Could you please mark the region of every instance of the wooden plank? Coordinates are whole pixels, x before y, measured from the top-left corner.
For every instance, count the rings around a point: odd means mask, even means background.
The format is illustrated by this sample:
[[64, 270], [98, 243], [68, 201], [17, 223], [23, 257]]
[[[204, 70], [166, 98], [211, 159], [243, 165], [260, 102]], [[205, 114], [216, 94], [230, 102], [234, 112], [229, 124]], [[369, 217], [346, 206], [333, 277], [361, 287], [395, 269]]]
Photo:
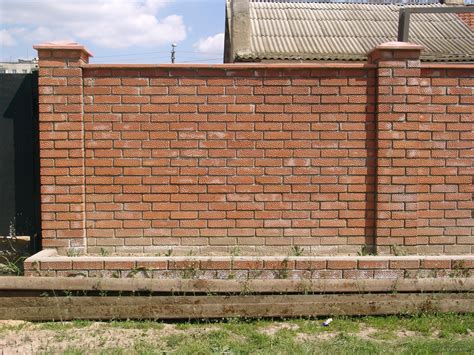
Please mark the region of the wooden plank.
[[3, 298], [0, 307], [0, 319], [16, 319], [33, 321], [85, 319], [97, 320], [118, 319], [182, 319], [228, 317], [284, 317], [340, 315], [372, 315], [417, 313], [421, 311], [442, 312], [474, 312], [474, 293], [424, 293], [410, 294], [368, 294], [298, 295], [221, 296], [160, 296], [146, 297], [142, 296], [112, 297], [25, 297]]
[[327, 280], [323, 279], [299, 280], [274, 279], [270, 280], [238, 280], [170, 279], [166, 280], [148, 279], [82, 278], [53, 277], [0, 277], [0, 297], [3, 291], [20, 290], [30, 290], [47, 291], [51, 290], [86, 291], [124, 291], [137, 292], [142, 291], [176, 293], [292, 293], [318, 292], [323, 293], [328, 292], [332, 293], [365, 292], [404, 292], [469, 291], [474, 289], [474, 278], [457, 278], [393, 279]]

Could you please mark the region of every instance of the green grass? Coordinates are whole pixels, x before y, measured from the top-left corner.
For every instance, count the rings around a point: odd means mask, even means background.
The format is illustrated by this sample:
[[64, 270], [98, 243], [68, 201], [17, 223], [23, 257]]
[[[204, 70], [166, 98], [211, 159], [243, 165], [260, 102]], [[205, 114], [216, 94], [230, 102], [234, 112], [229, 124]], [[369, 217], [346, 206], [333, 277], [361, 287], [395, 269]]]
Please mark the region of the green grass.
[[139, 321], [131, 320], [119, 321], [115, 320], [117, 321], [108, 322], [111, 327], [124, 329], [140, 329], [144, 330], [149, 329], [162, 329], [163, 327], [163, 323], [149, 320]]
[[[426, 354], [439, 353], [474, 354], [474, 314], [422, 314], [410, 316], [359, 317], [335, 317], [329, 328], [321, 326], [323, 319], [251, 320], [241, 319], [230, 319], [218, 321], [200, 321], [168, 323], [151, 321], [114, 321], [98, 324], [88, 321], [34, 323], [27, 323], [14, 326], [0, 325], [0, 335], [4, 336], [11, 332], [16, 336], [23, 333], [34, 339], [37, 331], [47, 331], [49, 338], [40, 352], [74, 354], [160, 354], [164, 353], [183, 354]], [[91, 339], [91, 344], [85, 344], [77, 335], [91, 332], [85, 339]], [[127, 346], [120, 342], [125, 337], [129, 341]], [[114, 333], [118, 339], [112, 338]]]
[[64, 331], [70, 329], [76, 329], [85, 328], [91, 326], [94, 322], [86, 320], [75, 320], [71, 322], [49, 322], [37, 323], [37, 327], [41, 329], [47, 330], [60, 331]]

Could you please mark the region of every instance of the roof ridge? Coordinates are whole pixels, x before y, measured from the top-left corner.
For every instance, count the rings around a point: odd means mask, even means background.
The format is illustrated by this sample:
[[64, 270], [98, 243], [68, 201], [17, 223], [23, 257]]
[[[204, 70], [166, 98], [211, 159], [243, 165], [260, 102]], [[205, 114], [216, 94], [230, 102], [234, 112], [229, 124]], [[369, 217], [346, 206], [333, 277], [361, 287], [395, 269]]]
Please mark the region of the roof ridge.
[[352, 4], [375, 5], [387, 5], [410, 6], [415, 6], [417, 5], [422, 6], [445, 5], [439, 0], [248, 0], [249, 2], [256, 3], [303, 3], [326, 4], [333, 4], [337, 5], [342, 4]]
[[[425, 3], [431, 0], [408, 0], [406, 4], [385, 3], [390, 0], [231, 0], [235, 1], [249, 1], [250, 41], [248, 53], [239, 53], [237, 60], [364, 60], [366, 53], [379, 44], [396, 40], [399, 9], [406, 7], [443, 7], [447, 5], [436, 3]], [[426, 47], [421, 56], [422, 60], [439, 61], [474, 61], [472, 37], [472, 33], [465, 23], [455, 14], [418, 14], [412, 18], [409, 41]]]

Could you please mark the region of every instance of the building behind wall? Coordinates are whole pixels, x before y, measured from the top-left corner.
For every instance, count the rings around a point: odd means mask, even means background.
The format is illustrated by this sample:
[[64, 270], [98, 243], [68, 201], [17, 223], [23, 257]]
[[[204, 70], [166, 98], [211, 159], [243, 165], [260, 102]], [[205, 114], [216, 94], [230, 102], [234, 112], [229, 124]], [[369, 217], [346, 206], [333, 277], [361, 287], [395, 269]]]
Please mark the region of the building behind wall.
[[38, 70], [38, 58], [32, 59], [20, 59], [16, 62], [0, 62], [0, 73], [15, 74], [24, 74], [33, 72]]
[[[440, 10], [455, 6], [463, 6], [464, 0], [444, 0], [440, 2], [429, 0], [386, 0], [300, 1], [293, 0], [279, 1], [249, 0], [227, 0], [224, 57], [225, 63], [245, 62], [281, 63], [318, 62], [349, 62], [366, 61], [368, 51], [380, 44], [397, 40], [399, 13], [400, 9], [420, 6]], [[472, 28], [473, 20], [473, 12], [458, 13], [416, 14], [410, 18], [409, 42], [425, 46], [420, 59], [424, 62], [473, 62]]]

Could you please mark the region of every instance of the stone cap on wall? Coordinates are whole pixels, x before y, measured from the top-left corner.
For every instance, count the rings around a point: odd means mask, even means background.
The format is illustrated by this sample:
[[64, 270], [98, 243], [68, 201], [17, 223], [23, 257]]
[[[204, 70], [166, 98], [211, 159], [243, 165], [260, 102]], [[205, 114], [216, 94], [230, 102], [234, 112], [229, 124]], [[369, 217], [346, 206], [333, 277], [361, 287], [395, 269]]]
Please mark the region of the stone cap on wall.
[[393, 59], [397, 60], [410, 59], [415, 59], [419, 60], [421, 53], [421, 51], [425, 49], [425, 47], [421, 45], [413, 43], [393, 41], [394, 42], [389, 42], [383, 43], [377, 46], [368, 53], [369, 63], [374, 63], [382, 59], [382, 60]]
[[93, 55], [86, 47], [76, 42], [67, 41], [63, 40], [59, 40], [61, 41], [56, 41], [46, 42], [39, 44], [33, 46], [34, 49], [39, 50], [79, 50], [85, 52], [88, 56], [92, 57]]
[[391, 41], [393, 42], [386, 42], [379, 45], [374, 48], [374, 50], [421, 50], [425, 49], [425, 47], [421, 45], [413, 43], [405, 42]]

